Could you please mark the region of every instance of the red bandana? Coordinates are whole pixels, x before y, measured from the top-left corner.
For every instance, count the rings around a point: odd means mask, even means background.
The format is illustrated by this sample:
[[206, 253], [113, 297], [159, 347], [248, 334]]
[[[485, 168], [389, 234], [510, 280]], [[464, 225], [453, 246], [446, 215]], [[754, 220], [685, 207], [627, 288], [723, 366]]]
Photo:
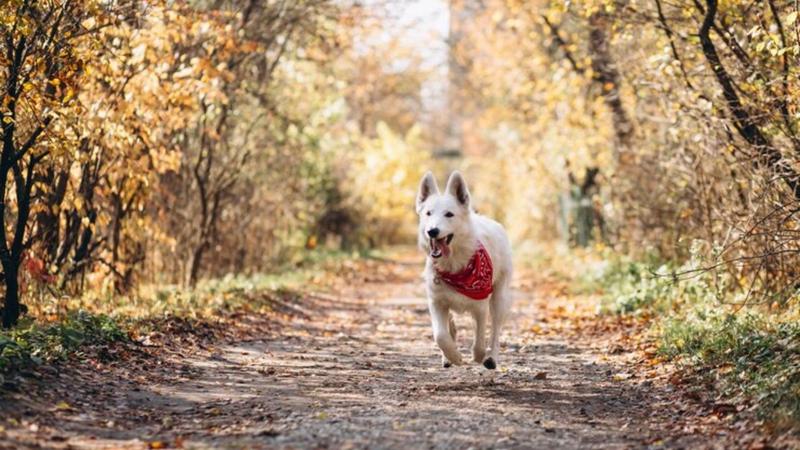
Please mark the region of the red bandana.
[[457, 273], [442, 272], [437, 269], [438, 278], [442, 280], [458, 292], [474, 300], [482, 300], [487, 298], [493, 291], [492, 281], [493, 273], [493, 268], [491, 258], [483, 245], [479, 242], [479, 246], [463, 270]]

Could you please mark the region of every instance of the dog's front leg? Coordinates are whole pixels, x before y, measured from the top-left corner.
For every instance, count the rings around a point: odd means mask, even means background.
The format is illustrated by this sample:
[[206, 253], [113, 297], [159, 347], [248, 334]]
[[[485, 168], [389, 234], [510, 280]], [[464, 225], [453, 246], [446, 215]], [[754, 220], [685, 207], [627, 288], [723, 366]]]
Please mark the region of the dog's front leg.
[[509, 286], [504, 283], [499, 283], [495, 288], [490, 301], [490, 312], [492, 324], [490, 343], [489, 356], [484, 362], [484, 366], [489, 369], [495, 369], [498, 362], [501, 329], [511, 304], [511, 294]]
[[450, 316], [448, 308], [440, 305], [436, 305], [433, 301], [429, 301], [429, 305], [432, 321], [433, 332], [435, 341], [442, 352], [443, 356], [443, 366], [448, 367], [450, 364], [455, 365], [462, 365], [462, 359], [455, 342], [450, 332], [449, 327]]

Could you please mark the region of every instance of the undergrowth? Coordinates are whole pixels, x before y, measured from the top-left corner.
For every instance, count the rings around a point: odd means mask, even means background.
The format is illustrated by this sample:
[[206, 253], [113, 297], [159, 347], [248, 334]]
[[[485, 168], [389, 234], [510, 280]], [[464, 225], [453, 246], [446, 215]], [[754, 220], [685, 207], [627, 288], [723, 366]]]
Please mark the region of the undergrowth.
[[607, 265], [606, 270], [592, 281], [601, 295], [604, 312], [618, 314], [637, 314], [646, 313], [654, 318], [651, 330], [658, 339], [660, 355], [703, 376], [720, 397], [755, 412], [759, 417], [782, 427], [797, 428], [800, 423], [800, 325], [795, 314], [785, 309], [777, 313], [761, 306], [742, 306], [747, 294], [740, 288], [730, 288], [734, 284], [723, 274], [709, 272], [695, 273], [681, 279], [681, 275], [689, 268], [656, 261], [640, 262], [617, 258]]
[[61, 360], [81, 352], [85, 345], [105, 345], [112, 342], [126, 340], [128, 336], [115, 320], [105, 315], [97, 315], [82, 311], [75, 311], [68, 314], [58, 322], [43, 324], [30, 319], [25, 320], [13, 329], [0, 332], [0, 381], [14, 369], [46, 361]]

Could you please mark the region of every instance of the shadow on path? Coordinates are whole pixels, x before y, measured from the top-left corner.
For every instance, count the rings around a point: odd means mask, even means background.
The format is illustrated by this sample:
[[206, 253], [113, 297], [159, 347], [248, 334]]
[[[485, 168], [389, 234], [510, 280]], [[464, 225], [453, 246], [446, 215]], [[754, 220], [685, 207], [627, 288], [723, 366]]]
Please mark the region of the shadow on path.
[[[594, 338], [535, 334], [532, 330], [548, 306], [573, 300], [549, 298], [534, 291], [517, 291], [515, 313], [505, 335], [499, 370], [489, 371], [474, 363], [449, 369], [440, 368], [438, 351], [432, 343], [422, 286], [415, 279], [421, 267], [407, 263], [381, 262], [391, 267], [389, 280], [372, 280], [347, 286], [340, 292], [304, 296], [277, 308], [283, 318], [241, 316], [240, 325], [250, 327], [246, 337], [218, 340], [185, 347], [164, 345], [165, 350], [96, 371], [82, 367], [68, 367], [48, 381], [58, 380], [47, 401], [20, 397], [4, 401], [0, 411], [13, 415], [20, 426], [0, 435], [0, 448], [142, 448], [154, 442], [200, 448], [542, 448], [714, 447], [717, 437], [692, 432], [678, 433], [664, 426], [682, 412], [670, 407], [670, 394], [665, 389], [614, 379], [621, 366], [598, 352]], [[69, 408], [53, 408], [54, 397], [72, 395]], [[472, 330], [462, 330], [459, 345], [466, 354]], [[461, 330], [469, 321], [459, 320]]]

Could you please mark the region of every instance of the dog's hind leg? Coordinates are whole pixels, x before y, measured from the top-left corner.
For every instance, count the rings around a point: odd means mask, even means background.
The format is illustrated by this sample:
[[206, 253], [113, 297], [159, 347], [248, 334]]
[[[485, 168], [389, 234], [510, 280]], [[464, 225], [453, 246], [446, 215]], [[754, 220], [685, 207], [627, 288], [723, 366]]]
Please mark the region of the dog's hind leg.
[[486, 310], [482, 309], [474, 314], [475, 326], [475, 334], [472, 349], [474, 362], [483, 363], [486, 356], [486, 325], [487, 319], [486, 314]]
[[495, 369], [497, 365], [500, 342], [500, 333], [511, 305], [511, 296], [510, 287], [504, 283], [499, 283], [494, 291], [490, 302], [491, 326], [491, 338], [489, 356], [484, 362], [484, 366], [489, 369]]
[[457, 342], [457, 330], [453, 315], [449, 313], [449, 325], [448, 323], [449, 331], [450, 335], [455, 342]]

